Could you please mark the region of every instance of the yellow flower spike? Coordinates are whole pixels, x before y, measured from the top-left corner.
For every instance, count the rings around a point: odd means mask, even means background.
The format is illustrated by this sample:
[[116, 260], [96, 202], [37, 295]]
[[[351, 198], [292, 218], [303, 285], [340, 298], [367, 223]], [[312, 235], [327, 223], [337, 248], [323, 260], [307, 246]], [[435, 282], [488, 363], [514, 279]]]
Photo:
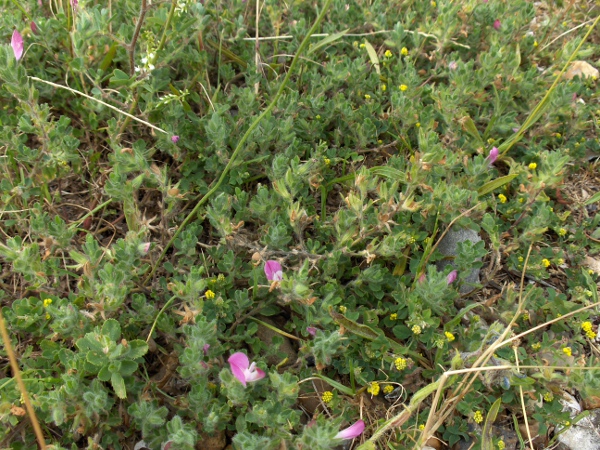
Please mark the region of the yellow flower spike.
[[399, 87], [400, 91], [404, 92], [405, 91], [408, 89], [408, 86], [404, 84], [401, 84]]
[[386, 84], [382, 84], [381, 86], [381, 90], [385, 92], [387, 89], [387, 88]]
[[414, 334], [417, 335], [421, 334], [422, 330], [420, 326], [416, 325], [414, 325], [411, 329]]
[[362, 49], [366, 48], [366, 44], [362, 43], [361, 43], [359, 47]]
[[528, 167], [531, 170], [535, 170], [537, 168], [537, 164], [534, 162], [533, 162], [529, 164]]
[[386, 394], [390, 394], [394, 389], [394, 387], [392, 385], [388, 384], [383, 388], [383, 392]]
[[567, 230], [564, 228], [560, 228], [558, 231], [558, 235], [562, 237], [563, 237], [567, 234]]
[[333, 393], [330, 391], [324, 391], [322, 394], [321, 398], [324, 403], [330, 403], [333, 398]]
[[213, 291], [209, 289], [205, 293], [205, 298], [208, 299], [214, 299], [216, 295]]
[[482, 422], [483, 422], [483, 415], [481, 411], [476, 411], [474, 415], [473, 420], [478, 424]]
[[394, 55], [392, 53], [389, 49], [385, 51], [384, 55], [386, 58], [390, 58]]
[[391, 313], [389, 319], [390, 317], [390, 320], [394, 321], [398, 319], [398, 314], [396, 313]]
[[564, 347], [562, 350], [565, 355], [569, 357], [573, 356], [572, 355], [572, 349], [569, 347]]
[[47, 298], [43, 300], [43, 306], [46, 308], [51, 305], [53, 301], [51, 300], [53, 299]]
[[403, 47], [400, 52], [402, 56], [407, 56], [409, 53], [408, 49], [405, 47]]
[[372, 97], [368, 94], [364, 94], [366, 95], [364, 96], [366, 100], [368, 100]]
[[506, 195], [500, 194], [499, 193], [498, 198], [501, 203], [506, 203], [507, 199]]
[[446, 339], [447, 337], [448, 342], [451, 342], [455, 340], [455, 335], [454, 337], [453, 333], [446, 331], [445, 333]]
[[551, 265], [551, 263], [548, 259], [544, 258], [542, 261], [543, 266], [547, 268]]

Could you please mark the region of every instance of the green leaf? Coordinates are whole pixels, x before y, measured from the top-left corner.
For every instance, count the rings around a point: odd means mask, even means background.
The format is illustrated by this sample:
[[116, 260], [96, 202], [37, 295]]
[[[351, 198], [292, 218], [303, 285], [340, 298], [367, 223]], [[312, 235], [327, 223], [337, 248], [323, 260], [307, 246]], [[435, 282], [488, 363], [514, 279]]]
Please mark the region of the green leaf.
[[135, 359], [139, 358], [143, 356], [147, 353], [148, 349], [148, 344], [142, 340], [137, 339], [128, 342], [127, 348], [128, 350], [124, 353], [127, 357], [131, 359]]
[[406, 177], [404, 173], [397, 169], [389, 166], [378, 166], [370, 168], [370, 172], [375, 175], [394, 181], [398, 181], [402, 183], [406, 183]]
[[334, 388], [347, 395], [353, 396], [357, 393], [354, 390], [330, 378], [320, 374], [315, 375], [324, 381]]
[[340, 32], [330, 35], [326, 37], [310, 48], [307, 52], [307, 56], [313, 53], [315, 53], [320, 49], [330, 44], [344, 36], [350, 29], [347, 29]]
[[119, 69], [115, 69], [113, 73], [113, 76], [109, 79], [111, 87], [117, 87], [124, 86], [128, 85], [130, 81], [130, 77], [126, 73]]
[[483, 140], [471, 117], [470, 116], [466, 116], [462, 121], [462, 126], [465, 131], [466, 131], [480, 143], [483, 143]]
[[511, 174], [501, 177], [497, 178], [486, 183], [482, 186], [477, 191], [479, 195], [484, 195], [489, 193], [506, 184], [510, 183], [513, 179], [517, 177], [517, 174]]
[[367, 41], [364, 42], [367, 52], [372, 63], [378, 75], [381, 75], [380, 68], [380, 62], [376, 52], [373, 46]]
[[105, 336], [108, 336], [111, 340], [116, 341], [120, 338], [121, 334], [121, 329], [120, 325], [118, 321], [114, 319], [109, 319], [103, 324], [101, 333]]
[[105, 382], [110, 380], [111, 378], [111, 372], [110, 372], [108, 364], [104, 365], [98, 373], [97, 378], [101, 381]]
[[589, 205], [598, 201], [600, 201], [600, 192], [598, 192], [584, 202], [584, 205]]
[[487, 414], [486, 420], [483, 429], [482, 433], [481, 450], [495, 450], [495, 448], [492, 437], [492, 426], [498, 414], [500, 407], [502, 403], [501, 398], [498, 398], [491, 407]]
[[116, 54], [117, 49], [119, 45], [115, 42], [114, 42], [109, 49], [109, 50], [103, 59], [100, 65], [100, 69], [104, 71], [106, 71], [110, 66]]
[[112, 373], [111, 376], [111, 383], [115, 392], [119, 398], [124, 399], [125, 399], [127, 395], [124, 380], [120, 373]]
[[129, 360], [122, 360], [121, 362], [121, 366], [119, 372], [122, 376], [129, 376], [133, 374], [137, 369], [138, 365], [136, 362]]

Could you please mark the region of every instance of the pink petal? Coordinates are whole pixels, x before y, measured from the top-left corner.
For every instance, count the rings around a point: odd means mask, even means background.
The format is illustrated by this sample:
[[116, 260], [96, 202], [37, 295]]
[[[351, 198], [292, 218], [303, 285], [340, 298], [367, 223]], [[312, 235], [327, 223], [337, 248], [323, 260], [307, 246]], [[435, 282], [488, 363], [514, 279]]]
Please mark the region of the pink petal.
[[283, 277], [282, 267], [280, 263], [274, 260], [269, 260], [265, 262], [264, 269], [266, 276], [269, 281], [282, 281]]
[[490, 165], [494, 164], [494, 163], [497, 159], [499, 155], [499, 151], [498, 148], [494, 147], [493, 147], [489, 154], [487, 158], [487, 160], [489, 164]]
[[345, 429], [340, 431], [335, 437], [335, 439], [353, 439], [362, 434], [365, 428], [365, 424], [363, 420], [359, 420], [349, 427]]
[[317, 331], [318, 330], [314, 327], [307, 327], [306, 330], [310, 335], [315, 336]]
[[23, 39], [20, 33], [16, 30], [14, 30], [11, 40], [11, 45], [16, 59], [18, 62], [21, 58], [23, 54], [24, 45], [23, 43]]
[[171, 141], [176, 144], [179, 140], [181, 138], [177, 135], [173, 135], [172, 137], [171, 135]]
[[34, 21], [31, 21], [30, 23], [30, 27], [33, 34], [37, 35], [38, 33], [38, 28]]
[[457, 272], [456, 270], [452, 270], [447, 276], [447, 284], [449, 285], [453, 283], [457, 278]]
[[238, 352], [231, 355], [228, 360], [232, 372], [235, 377], [246, 387], [246, 377], [245, 373], [248, 369], [249, 365], [249, 359], [244, 353]]
[[258, 368], [253, 369], [255, 370], [249, 371], [248, 370], [244, 372], [246, 382], [252, 382], [257, 381], [264, 378], [266, 375], [266, 373], [260, 369]]
[[499, 30], [501, 26], [501, 23], [499, 19], [496, 19], [493, 24], [494, 29]]
[[210, 344], [205, 344], [203, 347], [203, 352], [206, 357], [208, 355], [208, 351], [210, 347]]

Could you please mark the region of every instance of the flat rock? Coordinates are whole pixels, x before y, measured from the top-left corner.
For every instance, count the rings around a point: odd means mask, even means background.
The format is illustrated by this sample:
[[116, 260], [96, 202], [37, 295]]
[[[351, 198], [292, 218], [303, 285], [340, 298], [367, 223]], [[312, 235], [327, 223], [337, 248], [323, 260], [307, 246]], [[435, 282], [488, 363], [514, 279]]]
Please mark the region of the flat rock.
[[[470, 241], [474, 244], [482, 240], [478, 233], [474, 230], [463, 228], [453, 228], [448, 232], [440, 242], [437, 248], [445, 257], [453, 257], [457, 255], [457, 248], [459, 242]], [[459, 289], [461, 293], [468, 293], [473, 289], [471, 284], [476, 284], [480, 282], [479, 274], [481, 269], [473, 269], [471, 273], [465, 278]], [[442, 272], [447, 265], [452, 265], [452, 260], [447, 260], [445, 259], [436, 263], [437, 270]], [[482, 258], [478, 258], [479, 262]]]

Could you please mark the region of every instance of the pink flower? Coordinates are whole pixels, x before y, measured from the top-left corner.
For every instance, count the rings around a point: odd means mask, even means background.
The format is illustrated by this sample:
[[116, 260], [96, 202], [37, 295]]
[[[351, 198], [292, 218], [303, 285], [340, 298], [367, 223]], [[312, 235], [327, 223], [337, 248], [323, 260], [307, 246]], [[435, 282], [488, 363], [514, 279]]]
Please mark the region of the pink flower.
[[151, 247], [151, 242], [147, 242], [139, 245], [138, 248], [139, 252], [143, 255], [147, 254]]
[[306, 330], [310, 335], [315, 336], [317, 331], [318, 330], [314, 327], [307, 327]]
[[345, 429], [340, 431], [335, 437], [335, 439], [353, 439], [362, 434], [365, 428], [365, 424], [363, 420], [359, 420], [349, 427]]
[[19, 61], [22, 57], [24, 48], [23, 39], [20, 33], [16, 30], [14, 30], [11, 40], [11, 44], [16, 60]]
[[499, 19], [496, 19], [493, 24], [494, 29], [499, 30], [501, 26], [501, 23]]
[[494, 163], [497, 159], [499, 155], [499, 151], [498, 148], [494, 147], [493, 147], [489, 154], [487, 158], [487, 160], [490, 166], [494, 164]]
[[458, 67], [458, 63], [455, 61], [451, 61], [448, 66], [450, 70], [456, 70]]
[[231, 355], [228, 360], [233, 374], [246, 388], [247, 382], [252, 382], [260, 380], [266, 376], [265, 372], [256, 367], [256, 363], [252, 362], [251, 365], [247, 356], [244, 353], [238, 352]]
[[282, 281], [283, 277], [282, 267], [280, 263], [274, 260], [269, 260], [265, 262], [264, 269], [266, 276], [269, 281]]
[[203, 352], [206, 357], [208, 355], [208, 351], [210, 347], [210, 344], [205, 344], [203, 347]]
[[447, 284], [449, 285], [453, 283], [457, 278], [457, 272], [456, 270], [452, 270], [447, 276]]
[[31, 21], [30, 23], [30, 27], [33, 34], [37, 35], [38, 33], [38, 28], [34, 21]]
[[179, 141], [180, 137], [178, 135], [174, 135], [171, 137], [171, 141], [175, 144]]

